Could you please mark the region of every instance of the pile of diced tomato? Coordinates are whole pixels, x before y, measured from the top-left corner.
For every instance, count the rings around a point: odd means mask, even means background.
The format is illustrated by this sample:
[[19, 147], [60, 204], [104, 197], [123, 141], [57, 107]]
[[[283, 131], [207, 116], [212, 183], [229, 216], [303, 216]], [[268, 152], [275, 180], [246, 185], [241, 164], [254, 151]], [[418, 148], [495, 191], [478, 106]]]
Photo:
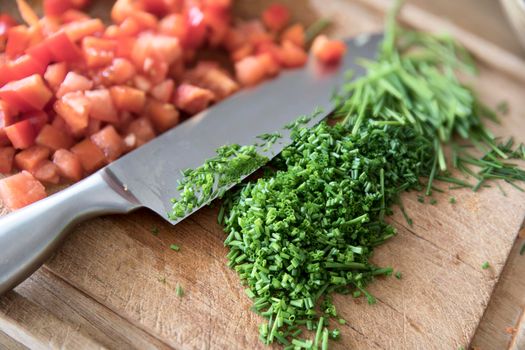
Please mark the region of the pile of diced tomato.
[[[0, 180], [0, 201], [11, 210], [23, 207], [46, 196], [46, 186], [79, 180], [178, 124], [181, 119], [189, 117], [234, 93], [242, 86], [250, 86], [277, 75], [281, 69], [299, 67], [307, 61], [305, 30], [301, 24], [291, 24], [291, 14], [285, 6], [274, 4], [267, 8], [259, 19], [247, 21], [232, 20], [230, 0], [116, 0], [111, 12], [112, 24], [108, 25], [82, 11], [90, 0], [44, 0], [44, 17], [37, 16], [24, 0], [16, 0], [24, 23], [19, 23], [7, 14], [0, 14], [0, 173], [10, 175]], [[319, 36], [312, 45], [313, 54], [324, 63], [337, 62], [345, 51], [344, 43]], [[203, 49], [227, 53], [231, 69], [217, 62], [197, 58]]]

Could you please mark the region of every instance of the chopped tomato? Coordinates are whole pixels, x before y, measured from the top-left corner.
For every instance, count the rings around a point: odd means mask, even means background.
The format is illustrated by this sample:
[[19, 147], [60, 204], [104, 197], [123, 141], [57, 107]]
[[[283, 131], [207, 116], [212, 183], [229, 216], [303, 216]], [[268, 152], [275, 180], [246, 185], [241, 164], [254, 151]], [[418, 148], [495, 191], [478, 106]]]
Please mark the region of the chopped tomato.
[[32, 112], [27, 112], [20, 116], [21, 121], [22, 120], [28, 120], [33, 128], [35, 132], [35, 134], [38, 134], [44, 126], [45, 125], [46, 125], [49, 120], [47, 113], [43, 111], [34, 111]]
[[71, 147], [74, 142], [71, 136], [67, 133], [65, 133], [57, 128], [48, 124], [43, 126], [35, 141], [37, 145], [44, 146], [48, 148], [53, 150], [57, 150], [63, 148], [67, 149]]
[[235, 69], [237, 80], [243, 85], [248, 86], [252, 86], [258, 84], [266, 78], [267, 68], [264, 64], [258, 57], [254, 56], [249, 56], [235, 63]]
[[175, 103], [178, 108], [186, 112], [191, 114], [195, 114], [207, 108], [210, 103], [215, 99], [215, 95], [209, 90], [205, 89], [189, 84], [184, 83], [180, 85], [177, 89], [175, 99]]
[[0, 173], [4, 174], [8, 174], [12, 172], [13, 162], [15, 151], [16, 150], [12, 147], [1, 147], [0, 150]]
[[102, 73], [103, 78], [107, 79], [109, 83], [118, 84], [122, 84], [130, 80], [135, 76], [136, 72], [135, 66], [128, 60], [124, 58], [116, 58], [112, 61], [111, 65], [103, 70]]
[[86, 91], [85, 95], [90, 102], [90, 117], [96, 119], [113, 123], [115, 123], [119, 120], [117, 111], [111, 97], [111, 95], [108, 89], [99, 89], [97, 90]]
[[144, 92], [140, 90], [131, 87], [125, 86], [112, 86], [110, 90], [111, 97], [116, 108], [121, 111], [127, 111], [135, 113], [141, 113], [144, 108], [146, 97]]
[[266, 75], [269, 76], [274, 76], [280, 73], [280, 65], [272, 55], [268, 53], [264, 53], [257, 56], [257, 57], [261, 64], [265, 69]]
[[[135, 44], [132, 53], [132, 59], [136, 66], [146, 73], [153, 77], [155, 74], [162, 73], [167, 74], [167, 65], [171, 64], [181, 57], [181, 50], [178, 38], [176, 38], [164, 35], [154, 35], [147, 33], [140, 35]], [[166, 72], [161, 72], [158, 66], [163, 64], [166, 65]], [[161, 80], [165, 79], [163, 76]]]
[[281, 35], [281, 39], [283, 42], [287, 40], [299, 47], [304, 47], [305, 45], [305, 31], [303, 25], [299, 24], [294, 24], [286, 29]]
[[18, 120], [17, 116], [17, 112], [12, 109], [5, 101], [0, 100], [0, 129], [2, 129], [7, 126], [14, 124]]
[[146, 104], [145, 110], [145, 114], [152, 122], [156, 130], [161, 133], [173, 127], [178, 124], [179, 120], [179, 112], [175, 109], [173, 105], [168, 103], [163, 103], [154, 99], [149, 99]]
[[127, 133], [135, 135], [137, 138], [137, 145], [145, 143], [155, 138], [155, 132], [153, 126], [151, 122], [148, 118], [142, 117], [135, 120], [130, 123], [127, 129]]
[[277, 4], [272, 4], [264, 11], [262, 15], [262, 19], [264, 23], [270, 30], [277, 31], [284, 29], [288, 23], [290, 19], [290, 13], [287, 7], [283, 5]]
[[291, 41], [285, 40], [282, 45], [281, 58], [281, 64], [285, 67], [290, 68], [294, 68], [303, 66], [308, 60], [308, 56], [304, 49], [295, 45]]
[[171, 79], [167, 79], [160, 83], [155, 86], [151, 91], [151, 95], [156, 99], [160, 101], [165, 103], [169, 102], [173, 94], [175, 85], [174, 81]]
[[5, 84], [14, 80], [19, 80], [30, 76], [34, 74], [44, 74], [47, 64], [42, 62], [27, 54], [21, 56], [14, 60], [4, 63], [5, 64], [0, 63], [0, 86]]
[[205, 21], [204, 14], [201, 9], [197, 6], [190, 5], [186, 13], [186, 18], [187, 28], [186, 37], [183, 41], [184, 48], [190, 48], [194, 49], [199, 47], [203, 44], [205, 40], [206, 30], [206, 25]]
[[67, 9], [60, 17], [60, 18], [64, 23], [68, 24], [72, 22], [78, 22], [85, 21], [90, 19], [90, 16], [84, 12], [73, 9]]
[[32, 173], [36, 170], [40, 163], [49, 158], [50, 154], [50, 150], [46, 147], [35, 145], [16, 154], [14, 160], [17, 167], [22, 170], [26, 170]]
[[222, 99], [236, 92], [239, 88], [238, 83], [225, 71], [216, 66], [207, 65], [205, 62], [201, 62], [193, 69], [187, 72], [184, 77], [186, 81], [193, 85], [195, 85], [212, 91], [217, 99]]
[[5, 36], [10, 28], [17, 25], [17, 24], [16, 20], [11, 17], [10, 15], [3, 13], [1, 14], [0, 15], [0, 37]]
[[10, 141], [13, 146], [18, 149], [24, 149], [28, 148], [33, 145], [36, 137], [36, 133], [30, 121], [28, 120], [25, 120], [18, 122], [4, 128], [6, 135]]
[[19, 209], [46, 197], [45, 187], [27, 171], [22, 171], [22, 172], [0, 180], [0, 198], [6, 207], [11, 210]]
[[65, 149], [60, 149], [55, 152], [53, 156], [53, 163], [57, 166], [59, 175], [69, 180], [78, 181], [82, 178], [83, 174], [83, 170], [82, 165], [77, 155]]
[[71, 152], [75, 154], [78, 158], [83, 168], [87, 173], [91, 173], [100, 168], [106, 164], [106, 159], [104, 154], [88, 137], [82, 141], [71, 148]]
[[93, 82], [84, 76], [74, 72], [68, 72], [63, 81], [59, 87], [56, 94], [57, 98], [60, 98], [66, 94], [71, 92], [86, 91], [92, 89], [93, 85]]
[[136, 39], [133, 37], [124, 37], [118, 39], [117, 42], [116, 56], [119, 57], [131, 58], [134, 46], [135, 46]]
[[64, 29], [69, 38], [74, 42], [80, 40], [85, 37], [90, 36], [104, 32], [104, 26], [103, 22], [99, 19], [86, 19], [79, 21], [74, 21], [64, 26]]
[[142, 28], [136, 19], [132, 17], [127, 17], [118, 27], [118, 36], [133, 36], [138, 35]]
[[91, 141], [101, 149], [105, 156], [107, 161], [110, 162], [114, 161], [124, 153], [125, 147], [123, 140], [112, 125], [108, 125], [97, 133], [90, 136]]
[[239, 61], [253, 54], [254, 49], [254, 45], [251, 43], [247, 43], [234, 50], [230, 55], [231, 59], [235, 62]]
[[0, 88], [0, 97], [5, 101], [20, 111], [42, 110], [52, 97], [52, 94], [45, 84], [41, 76], [36, 74], [29, 77], [7, 83], [7, 84]]
[[59, 184], [60, 178], [58, 171], [58, 167], [52, 162], [48, 160], [44, 160], [34, 171], [33, 174], [36, 179], [43, 182], [53, 184]]
[[70, 131], [75, 135], [80, 135], [87, 129], [91, 104], [89, 99], [81, 92], [72, 92], [68, 93], [54, 103], [54, 111], [65, 121]]
[[9, 29], [7, 37], [7, 44], [5, 50], [5, 52], [9, 58], [13, 59], [24, 53], [29, 45], [31, 38], [28, 27], [24, 25], [19, 25]]
[[47, 16], [61, 16], [65, 12], [70, 9], [81, 9], [86, 6], [89, 2], [89, 0], [43, 0], [44, 14]]
[[88, 124], [87, 130], [86, 132], [87, 136], [90, 136], [96, 133], [101, 129], [102, 121], [97, 119], [90, 118]]
[[188, 27], [186, 17], [182, 14], [178, 13], [174, 13], [166, 16], [159, 22], [159, 32], [163, 34], [173, 36], [184, 42], [186, 39], [188, 31], [187, 28]]
[[78, 48], [64, 31], [60, 31], [45, 39], [45, 43], [50, 52], [52, 57], [54, 61], [60, 62], [77, 63], [82, 62], [82, 53], [79, 48]]
[[319, 35], [312, 44], [311, 50], [313, 54], [321, 63], [328, 64], [334, 64], [340, 61], [342, 57], [346, 51], [346, 47], [345, 43], [339, 40], [332, 40], [328, 39], [325, 35]]
[[97, 38], [92, 36], [87, 36], [82, 41], [82, 47], [84, 58], [86, 63], [89, 68], [94, 68], [109, 65], [113, 60], [115, 53], [116, 47], [116, 43], [114, 40]]
[[57, 63], [49, 65], [46, 70], [44, 74], [44, 78], [47, 83], [51, 88], [52, 90], [57, 91], [59, 87], [65, 79], [67, 72], [67, 65], [64, 61], [60, 63]]

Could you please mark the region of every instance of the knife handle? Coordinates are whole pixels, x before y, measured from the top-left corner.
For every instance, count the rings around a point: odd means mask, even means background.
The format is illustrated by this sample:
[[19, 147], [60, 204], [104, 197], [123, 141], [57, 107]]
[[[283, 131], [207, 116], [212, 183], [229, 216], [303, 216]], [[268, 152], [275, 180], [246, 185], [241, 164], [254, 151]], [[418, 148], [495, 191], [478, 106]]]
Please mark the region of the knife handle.
[[86, 219], [105, 214], [128, 213], [140, 206], [131, 194], [124, 190], [112, 180], [105, 170], [101, 170], [69, 188], [12, 213], [0, 219], [0, 295], [10, 290], [27, 278], [43, 264], [50, 256], [72, 226]]

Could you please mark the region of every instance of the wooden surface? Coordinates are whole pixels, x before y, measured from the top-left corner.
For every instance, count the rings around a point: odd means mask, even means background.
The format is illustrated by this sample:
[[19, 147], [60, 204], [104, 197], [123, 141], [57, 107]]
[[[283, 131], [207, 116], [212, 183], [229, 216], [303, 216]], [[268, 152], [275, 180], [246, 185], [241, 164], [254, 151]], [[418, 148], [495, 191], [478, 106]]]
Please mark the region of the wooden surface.
[[[226, 250], [222, 244], [224, 234], [216, 223], [216, 209], [207, 208], [173, 228], [145, 209], [127, 216], [100, 218], [79, 226], [52, 259], [30, 279], [0, 299], [0, 348], [82, 348], [147, 349], [151, 348], [212, 349], [240, 349], [263, 348], [257, 338], [257, 324], [261, 320], [249, 310], [250, 303], [235, 273], [226, 267]], [[438, 206], [417, 203], [415, 193], [405, 195], [405, 205], [414, 222], [414, 227], [407, 227], [399, 212], [392, 218], [399, 231], [399, 235], [377, 250], [374, 260], [379, 265], [390, 265], [403, 272], [403, 279], [380, 279], [369, 288], [379, 300], [374, 307], [342, 295], [335, 298], [340, 314], [349, 322], [342, 327], [342, 341], [334, 346], [343, 349], [455, 349], [470, 343], [509, 255], [516, 256], [516, 247], [511, 251], [525, 213], [525, 195], [505, 185], [506, 198], [495, 188], [486, 189], [476, 194], [466, 191], [454, 191], [458, 204], [448, 204], [449, 193], [438, 197]], [[344, 36], [382, 28], [382, 18], [377, 12], [359, 2], [346, 0], [294, 0], [284, 1], [294, 7], [297, 19], [310, 21], [319, 16], [328, 16], [338, 23], [334, 34]], [[511, 112], [502, 125], [492, 127], [498, 135], [513, 135], [525, 142], [525, 99], [525, 84], [496, 70], [493, 66], [482, 67], [480, 77], [472, 82], [488, 104], [494, 105], [503, 100], [509, 101]], [[513, 281], [502, 279], [500, 287], [511, 284], [512, 288], [506, 288], [508, 295], [489, 307], [487, 314], [503, 320], [483, 323], [474, 342], [484, 350], [502, 348], [494, 339], [499, 333], [490, 327], [502, 327], [508, 314], [517, 310], [507, 300], [524, 302]], [[242, 0], [241, 13], [257, 13], [263, 5], [249, 0]], [[519, 260], [511, 259], [503, 276], [524, 270]], [[174, 294], [177, 285], [184, 287], [185, 295], [182, 299]], [[181, 252], [173, 252], [168, 247], [173, 243], [181, 245]], [[488, 260], [492, 267], [483, 271], [480, 265]], [[152, 227], [159, 227], [160, 233], [157, 237], [151, 233]], [[513, 346], [520, 342], [518, 333]]]

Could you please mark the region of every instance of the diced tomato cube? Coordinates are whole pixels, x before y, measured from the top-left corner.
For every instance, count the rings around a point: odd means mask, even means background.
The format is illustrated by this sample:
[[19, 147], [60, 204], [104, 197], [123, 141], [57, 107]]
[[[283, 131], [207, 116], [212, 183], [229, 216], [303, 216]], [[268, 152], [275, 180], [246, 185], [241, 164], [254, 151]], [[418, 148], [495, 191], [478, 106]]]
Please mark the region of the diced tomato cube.
[[11, 125], [4, 128], [6, 135], [9, 139], [11, 143], [15, 148], [20, 149], [24, 149], [28, 148], [33, 145], [36, 135], [34, 128], [29, 120], [24, 120]]
[[150, 13], [152, 13], [158, 16], [162, 16], [168, 13], [180, 11], [183, 5], [182, 1], [178, 0], [141, 0], [140, 3], [142, 9]]
[[154, 99], [149, 99], [146, 104], [145, 110], [145, 114], [152, 122], [156, 130], [161, 133], [173, 127], [178, 124], [179, 120], [179, 113], [172, 104], [168, 103], [163, 103]]
[[44, 66], [46, 66], [53, 60], [53, 56], [47, 45], [46, 41], [44, 39], [44, 41], [36, 44], [30, 47], [26, 50], [27, 54], [38, 61], [39, 62]]
[[41, 76], [37, 74], [25, 78], [10, 82], [0, 88], [0, 98], [12, 105], [20, 111], [41, 110], [48, 103], [52, 96], [52, 94], [45, 84]]
[[198, 6], [190, 5], [186, 13], [187, 32], [185, 40], [183, 42], [184, 47], [194, 49], [202, 46], [205, 40], [206, 32], [206, 26], [204, 14]]
[[59, 184], [60, 178], [58, 171], [58, 167], [52, 162], [48, 160], [44, 160], [33, 172], [35, 178], [40, 181], [53, 184]]
[[44, 78], [47, 83], [52, 89], [52, 90], [57, 91], [59, 87], [65, 79], [67, 72], [67, 65], [64, 61], [60, 63], [57, 63], [49, 65], [46, 70], [44, 74]]
[[28, 27], [24, 25], [20, 25], [11, 28], [8, 30], [7, 43], [5, 50], [6, 55], [11, 59], [15, 58], [24, 53], [29, 45], [31, 38]]
[[135, 120], [130, 123], [127, 129], [127, 133], [135, 135], [137, 138], [137, 146], [145, 143], [155, 138], [155, 132], [153, 126], [151, 122], [148, 118], [142, 117]]
[[0, 37], [6, 35], [7, 35], [8, 29], [12, 27], [17, 25], [17, 24], [16, 20], [9, 15], [4, 13], [0, 13]]
[[136, 38], [134, 37], [122, 37], [117, 40], [117, 44], [116, 55], [118, 57], [131, 58], [134, 46], [135, 46]]
[[45, 16], [59, 16], [63, 14], [64, 12], [73, 7], [72, 2], [71, 0], [44, 0], [43, 2], [44, 12]]
[[160, 83], [155, 86], [151, 91], [151, 95], [156, 99], [162, 102], [166, 103], [171, 100], [172, 95], [173, 95], [175, 84], [173, 80], [171, 79], [167, 79]]
[[295, 45], [291, 41], [285, 40], [282, 45], [281, 64], [285, 67], [290, 68], [294, 68], [304, 66], [308, 59], [308, 56], [304, 49]]
[[87, 129], [91, 103], [82, 92], [70, 92], [55, 102], [54, 107], [55, 112], [66, 122], [71, 132], [75, 135], [80, 135]]
[[60, 86], [56, 94], [58, 99], [66, 94], [72, 92], [76, 92], [80, 91], [81, 92], [89, 90], [93, 88], [93, 82], [84, 76], [80, 74], [73, 72], [68, 72]]
[[71, 152], [75, 154], [78, 158], [83, 168], [87, 173], [91, 173], [96, 170], [100, 168], [106, 164], [106, 159], [104, 153], [100, 150], [98, 146], [93, 143], [88, 137], [82, 141], [71, 148]]
[[8, 146], [10, 145], [10, 141], [5, 132], [5, 130], [4, 128], [0, 128], [0, 146]]
[[287, 7], [283, 5], [277, 4], [271, 4], [262, 14], [262, 19], [264, 23], [270, 30], [277, 31], [284, 29], [288, 23], [290, 19], [290, 13]]
[[60, 149], [55, 152], [53, 156], [53, 163], [57, 166], [59, 175], [69, 180], [78, 181], [82, 178], [83, 174], [83, 168], [78, 156], [75, 154], [65, 149]]
[[230, 55], [231, 59], [235, 62], [239, 61], [253, 54], [254, 49], [254, 45], [251, 43], [247, 43], [234, 50]]
[[124, 58], [116, 58], [112, 61], [111, 65], [102, 71], [102, 76], [106, 79], [111, 83], [116, 84], [122, 84], [128, 81], [134, 77], [136, 73], [135, 66], [128, 60]]
[[32, 126], [35, 132], [36, 136], [41, 130], [48, 122], [49, 118], [46, 112], [42, 111], [34, 111], [32, 112], [27, 112], [20, 116], [21, 121], [22, 120], [28, 120]]
[[114, 86], [110, 88], [110, 92], [113, 102], [118, 110], [123, 111], [127, 111], [135, 113], [141, 113], [144, 108], [146, 97], [144, 92], [138, 89], [133, 88], [126, 86]]
[[311, 50], [314, 56], [318, 60], [322, 63], [327, 64], [334, 64], [340, 61], [342, 57], [346, 51], [346, 47], [345, 43], [339, 40], [332, 40], [328, 39], [325, 35], [318, 35], [312, 44]]
[[85, 91], [85, 95], [90, 102], [90, 117], [96, 119], [109, 122], [114, 123], [118, 122], [118, 114], [114, 104], [112, 100], [111, 95], [108, 89], [99, 89], [97, 90]]
[[140, 75], [136, 75], [133, 79], [133, 85], [138, 89], [147, 93], [153, 88], [151, 81], [144, 76], [139, 74]]
[[2, 85], [8, 82], [15, 80], [19, 80], [30, 76], [36, 74], [43, 75], [46, 69], [47, 64], [40, 61], [29, 55], [22, 55], [16, 59], [5, 64], [4, 66], [0, 67], [0, 85]]
[[17, 113], [13, 109], [7, 102], [0, 100], [0, 129], [2, 129], [7, 126], [11, 125], [18, 121]]
[[112, 125], [108, 125], [97, 133], [90, 136], [91, 141], [101, 149], [105, 156], [108, 162], [112, 162], [118, 158], [124, 153], [125, 147], [123, 140]]
[[88, 67], [93, 68], [109, 65], [113, 60], [115, 54], [116, 48], [116, 41], [109, 39], [103, 39], [89, 36], [82, 39], [82, 48], [84, 56], [85, 61]]
[[79, 48], [78, 48], [64, 31], [60, 31], [46, 38], [45, 42], [49, 50], [54, 61], [60, 62], [64, 61], [70, 63], [76, 63], [81, 62], [83, 58], [82, 53]]
[[259, 55], [258, 54], [258, 58], [261, 63], [265, 68], [266, 74], [268, 76], [273, 76], [277, 75], [280, 71], [280, 65], [272, 55], [268, 53], [264, 53]]
[[205, 89], [189, 84], [182, 83], [177, 89], [175, 99], [175, 105], [180, 109], [190, 114], [195, 114], [207, 108], [210, 103], [215, 99], [215, 95], [209, 90]]
[[303, 25], [299, 24], [294, 24], [286, 29], [282, 34], [281, 36], [281, 40], [283, 41], [287, 40], [299, 47], [304, 47], [305, 45], [305, 31]]
[[68, 24], [74, 22], [79, 22], [86, 21], [90, 19], [90, 16], [86, 13], [78, 10], [72, 9], [67, 9], [62, 15], [61, 13], [60, 19], [61, 19], [63, 23]]
[[165, 16], [159, 23], [159, 32], [163, 34], [173, 36], [179, 39], [183, 44], [186, 39], [188, 31], [187, 29], [188, 27], [186, 18], [183, 14], [175, 13]]
[[145, 33], [140, 35], [135, 44], [132, 53], [132, 58], [135, 65], [145, 72], [150, 71], [147, 60], [158, 60], [168, 65], [171, 64], [181, 57], [182, 52], [178, 38], [170, 37], [171, 36], [157, 34], [156, 36], [149, 33]]
[[86, 135], [89, 136], [90, 136], [100, 131], [102, 125], [102, 121], [97, 119], [89, 118], [88, 126], [87, 128]]
[[64, 29], [69, 38], [73, 41], [77, 41], [85, 37], [90, 36], [96, 34], [103, 33], [105, 28], [104, 24], [101, 20], [97, 18], [98, 19], [88, 19], [80, 21], [75, 21], [68, 24], [64, 26]]
[[63, 148], [69, 149], [73, 144], [73, 139], [69, 134], [62, 131], [56, 128], [51, 125], [47, 124], [42, 129], [38, 135], [35, 141], [37, 145], [44, 146], [48, 148], [53, 150], [57, 150]]
[[122, 22], [127, 18], [136, 10], [131, 0], [117, 0], [114, 4], [111, 11], [111, 17], [112, 21], [118, 24]]
[[255, 56], [249, 56], [235, 63], [235, 70], [237, 79], [242, 85], [247, 86], [252, 86], [257, 84], [265, 79], [267, 74], [267, 67], [263, 64], [265, 63]]
[[16, 150], [12, 147], [1, 147], [0, 150], [0, 173], [4, 174], [8, 174], [12, 171], [14, 155]]
[[189, 83], [212, 91], [218, 100], [222, 99], [232, 94], [238, 90], [239, 86], [237, 82], [233, 80], [227, 72], [217, 67], [206, 67], [204, 63], [200, 63], [194, 70], [188, 72], [185, 76]]
[[22, 172], [0, 180], [0, 198], [6, 207], [11, 210], [19, 209], [46, 197], [45, 187], [27, 171], [22, 171]]
[[14, 160], [17, 167], [22, 170], [26, 170], [33, 173], [40, 164], [43, 161], [49, 158], [50, 154], [50, 150], [46, 147], [35, 145], [16, 154]]

